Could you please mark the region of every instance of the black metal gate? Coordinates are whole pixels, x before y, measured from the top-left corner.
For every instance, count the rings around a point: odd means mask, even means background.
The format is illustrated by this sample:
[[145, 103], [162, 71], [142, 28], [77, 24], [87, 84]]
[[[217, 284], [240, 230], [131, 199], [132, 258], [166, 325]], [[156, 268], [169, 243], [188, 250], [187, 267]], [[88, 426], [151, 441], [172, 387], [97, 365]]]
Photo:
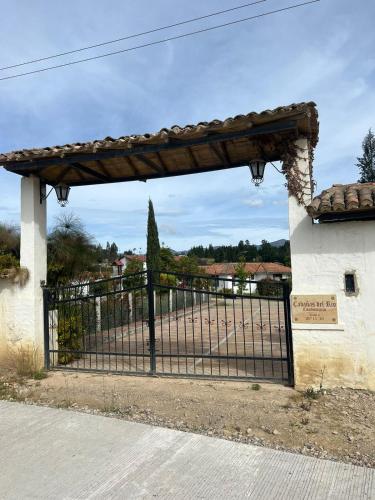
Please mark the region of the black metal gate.
[[272, 380], [293, 384], [293, 359], [290, 320], [289, 287], [286, 282], [270, 281], [257, 282], [248, 280], [231, 279], [175, 273], [163, 273], [147, 271], [131, 275], [55, 288], [44, 288], [45, 348], [45, 365], [50, 369], [89, 370], [122, 373], [152, 374], [181, 376], [216, 377]]

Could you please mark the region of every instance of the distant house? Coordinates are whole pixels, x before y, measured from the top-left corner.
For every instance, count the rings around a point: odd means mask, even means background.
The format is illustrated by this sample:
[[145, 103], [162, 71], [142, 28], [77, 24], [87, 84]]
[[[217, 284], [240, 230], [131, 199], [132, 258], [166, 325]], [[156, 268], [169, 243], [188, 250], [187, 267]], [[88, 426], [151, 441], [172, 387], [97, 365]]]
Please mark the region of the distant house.
[[[129, 262], [136, 260], [142, 262], [144, 271], [147, 270], [146, 255], [137, 255], [125, 255], [121, 258], [114, 261], [112, 264], [113, 273], [112, 271], [113, 276], [118, 276], [122, 274], [125, 270]], [[177, 255], [173, 257], [177, 263], [180, 259], [184, 256]]]
[[[270, 279], [276, 281], [284, 281], [291, 277], [291, 268], [278, 263], [271, 263], [254, 262], [245, 264], [245, 269], [248, 274], [248, 280], [259, 282], [264, 279]], [[232, 288], [232, 284], [231, 281], [225, 281], [235, 279], [237, 263], [216, 263], [206, 266], [202, 266], [201, 269], [210, 276], [217, 278], [217, 288]], [[251, 283], [251, 292], [256, 292], [256, 283]], [[250, 291], [248, 283], [245, 289], [244, 287], [244, 291]], [[234, 283], [233, 290], [236, 291], [237, 287]]]
[[147, 270], [146, 261], [146, 255], [125, 255], [121, 258], [116, 260], [112, 263], [113, 275], [113, 276], [117, 276], [122, 275], [127, 266], [129, 262], [136, 260], [137, 261], [142, 262], [143, 266], [143, 270]]

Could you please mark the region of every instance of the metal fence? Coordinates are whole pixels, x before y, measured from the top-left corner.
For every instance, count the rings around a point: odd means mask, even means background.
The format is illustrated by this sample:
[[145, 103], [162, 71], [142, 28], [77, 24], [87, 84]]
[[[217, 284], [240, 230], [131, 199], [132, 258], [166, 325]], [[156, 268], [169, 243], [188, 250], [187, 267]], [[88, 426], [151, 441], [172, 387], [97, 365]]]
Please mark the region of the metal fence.
[[270, 281], [258, 287], [256, 291], [244, 292], [255, 289], [255, 282], [233, 279], [220, 279], [220, 283], [225, 282], [225, 286], [220, 289], [216, 277], [144, 271], [130, 276], [123, 276], [91, 283], [44, 289], [45, 341], [46, 367], [53, 368], [108, 371], [112, 372], [185, 376], [267, 379], [293, 383], [293, 361], [289, 309], [289, 288], [287, 283]]

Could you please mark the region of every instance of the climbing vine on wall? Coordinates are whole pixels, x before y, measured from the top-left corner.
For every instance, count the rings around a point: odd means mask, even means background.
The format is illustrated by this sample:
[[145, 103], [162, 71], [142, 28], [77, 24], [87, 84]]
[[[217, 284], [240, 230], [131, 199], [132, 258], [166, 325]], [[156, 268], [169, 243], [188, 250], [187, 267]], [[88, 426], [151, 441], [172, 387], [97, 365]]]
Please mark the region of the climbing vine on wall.
[[294, 196], [300, 205], [305, 205], [305, 195], [310, 195], [313, 191], [314, 184], [313, 177], [313, 168], [314, 150], [310, 140], [308, 143], [308, 153], [307, 160], [309, 164], [308, 173], [301, 172], [299, 168], [299, 161], [305, 161], [306, 157], [304, 148], [299, 147], [295, 142], [295, 139], [289, 140], [285, 138], [280, 138], [277, 142], [273, 136], [272, 139], [268, 140], [264, 138], [251, 142], [258, 152], [257, 154], [269, 161], [267, 151], [272, 152], [271, 156], [278, 156], [281, 160], [283, 164], [282, 168], [282, 172], [285, 176], [286, 180], [285, 186], [287, 187], [289, 195]]
[[302, 205], [305, 203], [305, 195], [310, 194], [313, 190], [313, 165], [314, 151], [309, 141], [307, 162], [309, 163], [308, 173], [302, 173], [298, 167], [298, 161], [305, 161], [304, 149], [296, 145], [294, 141], [284, 141], [279, 144], [279, 149], [281, 152], [281, 157], [283, 164], [282, 170], [286, 178], [286, 186], [290, 195], [294, 196], [299, 204]]

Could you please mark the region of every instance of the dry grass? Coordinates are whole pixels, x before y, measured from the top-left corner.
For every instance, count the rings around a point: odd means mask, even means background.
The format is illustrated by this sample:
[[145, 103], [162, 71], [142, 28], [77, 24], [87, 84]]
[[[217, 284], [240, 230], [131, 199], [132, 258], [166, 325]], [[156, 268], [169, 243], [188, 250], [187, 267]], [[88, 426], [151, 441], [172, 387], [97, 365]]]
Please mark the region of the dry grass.
[[32, 378], [36, 380], [40, 380], [46, 377], [47, 375], [45, 371], [41, 366], [41, 355], [39, 349], [34, 346], [31, 345], [27, 346], [20, 346], [13, 348], [9, 348], [6, 355], [3, 359], [3, 367], [21, 378]]

